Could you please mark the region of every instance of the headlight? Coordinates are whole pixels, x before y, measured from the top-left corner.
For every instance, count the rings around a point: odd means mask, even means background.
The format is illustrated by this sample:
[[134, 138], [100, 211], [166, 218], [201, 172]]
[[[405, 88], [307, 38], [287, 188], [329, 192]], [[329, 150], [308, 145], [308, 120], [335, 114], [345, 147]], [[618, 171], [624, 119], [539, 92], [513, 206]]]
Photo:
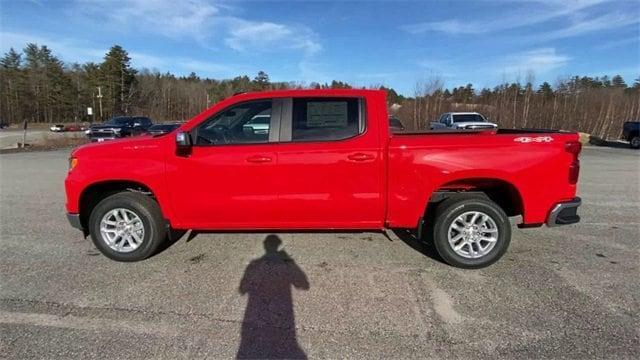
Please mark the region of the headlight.
[[67, 170], [71, 171], [74, 167], [75, 168], [78, 163], [78, 159], [74, 157], [70, 157], [72, 158], [69, 158], [69, 169]]

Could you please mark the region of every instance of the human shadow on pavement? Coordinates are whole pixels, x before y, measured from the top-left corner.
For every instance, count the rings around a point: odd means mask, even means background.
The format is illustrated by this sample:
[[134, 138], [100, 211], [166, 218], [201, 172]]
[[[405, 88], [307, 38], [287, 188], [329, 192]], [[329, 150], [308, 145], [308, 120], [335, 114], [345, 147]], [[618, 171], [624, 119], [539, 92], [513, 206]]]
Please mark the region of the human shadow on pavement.
[[264, 241], [265, 254], [254, 260], [247, 266], [239, 286], [239, 291], [241, 295], [248, 294], [248, 300], [242, 324], [240, 345], [237, 352], [237, 359], [307, 359], [306, 355], [297, 342], [292, 295], [292, 287], [304, 290], [309, 290], [309, 283], [305, 274], [285, 250], [278, 250], [283, 241], [276, 235], [268, 235]]

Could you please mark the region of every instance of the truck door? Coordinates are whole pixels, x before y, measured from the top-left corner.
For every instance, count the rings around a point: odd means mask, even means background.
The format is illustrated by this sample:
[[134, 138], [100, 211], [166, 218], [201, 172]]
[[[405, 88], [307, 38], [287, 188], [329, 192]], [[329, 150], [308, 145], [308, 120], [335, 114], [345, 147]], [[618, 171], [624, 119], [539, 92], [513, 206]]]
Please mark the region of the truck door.
[[283, 104], [283, 115], [281, 121], [280, 143], [277, 148], [279, 175], [279, 206], [283, 215], [283, 226], [294, 228], [375, 228], [383, 226], [384, 213], [382, 193], [383, 187], [383, 159], [378, 137], [378, 121], [374, 118], [373, 104], [367, 104], [364, 98], [350, 97], [291, 98]]
[[281, 109], [280, 100], [262, 99], [239, 103], [217, 113], [194, 129], [191, 133], [194, 144], [190, 156], [170, 155], [170, 159], [167, 163], [167, 174], [174, 210], [182, 226], [197, 228], [225, 229], [266, 228], [272, 227], [276, 217], [278, 172], [277, 167], [277, 155], [274, 149], [278, 131], [270, 131], [277, 128]]

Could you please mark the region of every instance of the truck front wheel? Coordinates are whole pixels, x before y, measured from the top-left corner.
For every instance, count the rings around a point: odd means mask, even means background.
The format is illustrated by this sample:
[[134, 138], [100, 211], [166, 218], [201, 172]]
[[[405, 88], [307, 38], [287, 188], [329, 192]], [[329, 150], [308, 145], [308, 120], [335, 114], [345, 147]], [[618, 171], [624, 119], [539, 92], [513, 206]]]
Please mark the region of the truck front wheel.
[[153, 199], [146, 195], [134, 192], [121, 192], [107, 197], [98, 203], [92, 211], [89, 220], [89, 227], [92, 240], [97, 248], [106, 256], [114, 260], [128, 262], [142, 260], [154, 254], [166, 237], [166, 231], [162, 214], [158, 205]]
[[503, 256], [509, 245], [511, 237], [511, 228], [509, 220], [504, 211], [495, 203], [488, 198], [477, 196], [451, 198], [442, 202], [436, 209], [435, 220], [433, 231], [433, 242], [439, 254], [445, 262], [453, 266], [463, 268], [481, 268], [491, 265]]

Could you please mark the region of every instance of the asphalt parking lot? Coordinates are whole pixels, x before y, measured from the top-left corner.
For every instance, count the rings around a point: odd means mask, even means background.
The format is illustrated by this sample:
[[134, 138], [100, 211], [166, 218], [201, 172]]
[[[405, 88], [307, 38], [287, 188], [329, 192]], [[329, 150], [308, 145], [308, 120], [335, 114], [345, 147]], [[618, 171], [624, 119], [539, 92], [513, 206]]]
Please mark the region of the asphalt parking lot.
[[579, 195], [583, 198], [582, 223], [565, 227], [515, 230], [510, 250], [500, 262], [483, 270], [457, 270], [434, 259], [410, 237], [372, 233], [239, 233], [186, 235], [163, 252], [143, 262], [124, 264], [107, 259], [65, 221], [63, 180], [66, 171], [68, 151], [7, 154], [0, 156], [0, 358], [214, 358], [247, 357], [382, 358], [468, 357], [534, 358], [557, 357], [580, 358], [640, 358], [640, 152], [626, 149], [586, 148], [583, 153]]

